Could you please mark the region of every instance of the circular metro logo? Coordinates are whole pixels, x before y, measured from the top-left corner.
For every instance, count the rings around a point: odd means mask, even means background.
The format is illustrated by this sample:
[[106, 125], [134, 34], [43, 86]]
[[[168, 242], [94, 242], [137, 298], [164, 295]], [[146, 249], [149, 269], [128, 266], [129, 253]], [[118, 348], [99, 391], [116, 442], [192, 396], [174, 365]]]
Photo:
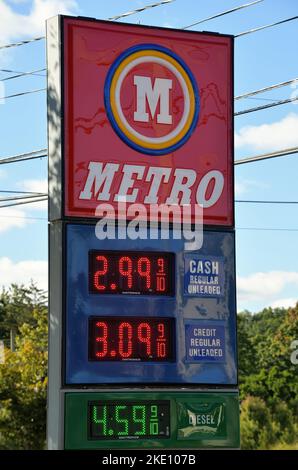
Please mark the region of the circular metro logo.
[[199, 93], [197, 85], [192, 73], [185, 63], [172, 51], [161, 46], [152, 44], [145, 44], [129, 48], [120, 55], [112, 65], [108, 73], [105, 84], [105, 105], [108, 117], [115, 131], [127, 145], [142, 153], [153, 155], [163, 155], [174, 151], [185, 143], [195, 128], [198, 119], [199, 109]]

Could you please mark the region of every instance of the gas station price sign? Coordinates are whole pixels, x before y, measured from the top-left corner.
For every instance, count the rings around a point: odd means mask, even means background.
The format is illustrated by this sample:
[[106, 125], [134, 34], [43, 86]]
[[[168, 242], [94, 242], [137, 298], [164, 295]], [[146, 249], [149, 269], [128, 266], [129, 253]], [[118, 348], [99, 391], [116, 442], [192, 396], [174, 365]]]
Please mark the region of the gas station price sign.
[[175, 322], [174, 318], [144, 317], [125, 317], [91, 317], [89, 320], [89, 360], [94, 361], [155, 361], [153, 362], [172, 361], [175, 357], [174, 345], [175, 329]]
[[94, 401], [88, 403], [88, 418], [89, 439], [98, 440], [111, 440], [152, 438], [157, 439], [170, 437], [170, 401], [144, 401], [130, 402], [126, 400], [119, 400], [118, 402], [112, 401]]
[[174, 279], [173, 274], [175, 271], [175, 257], [173, 253], [122, 251], [103, 251], [93, 250], [89, 252], [89, 292], [93, 294], [132, 294], [155, 295], [163, 295], [174, 296]]

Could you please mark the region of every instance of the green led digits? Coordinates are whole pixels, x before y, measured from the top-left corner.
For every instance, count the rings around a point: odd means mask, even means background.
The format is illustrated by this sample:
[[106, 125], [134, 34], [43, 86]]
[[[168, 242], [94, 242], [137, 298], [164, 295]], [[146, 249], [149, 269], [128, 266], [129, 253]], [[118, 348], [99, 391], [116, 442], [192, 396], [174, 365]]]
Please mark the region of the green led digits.
[[99, 418], [98, 415], [98, 408], [100, 407], [94, 406], [93, 405], [92, 418], [94, 423], [97, 424], [102, 424], [102, 432], [105, 437], [107, 434], [107, 406], [105, 406], [101, 407], [103, 411], [102, 418]]
[[136, 405], [134, 406], [133, 407], [133, 422], [137, 424], [138, 423], [142, 424], [141, 425], [141, 430], [137, 431], [135, 431], [134, 435], [142, 436], [146, 435], [146, 407], [143, 405]]
[[121, 431], [118, 431], [118, 435], [121, 436], [127, 436], [129, 435], [128, 426], [128, 419], [122, 418], [120, 418], [119, 414], [121, 410], [126, 410], [127, 406], [123, 405], [124, 406], [118, 405], [115, 410], [115, 418], [117, 423], [125, 425]]
[[106, 400], [103, 402], [88, 402], [89, 409], [88, 416], [88, 434], [90, 439], [103, 439], [107, 440], [124, 439], [165, 438], [170, 438], [170, 406], [169, 401], [128, 401], [120, 400], [116, 402]]
[[158, 420], [158, 409], [157, 405], [152, 405], [150, 408], [151, 413], [150, 420], [150, 426], [149, 424], [150, 430], [150, 435], [158, 435], [159, 431]]

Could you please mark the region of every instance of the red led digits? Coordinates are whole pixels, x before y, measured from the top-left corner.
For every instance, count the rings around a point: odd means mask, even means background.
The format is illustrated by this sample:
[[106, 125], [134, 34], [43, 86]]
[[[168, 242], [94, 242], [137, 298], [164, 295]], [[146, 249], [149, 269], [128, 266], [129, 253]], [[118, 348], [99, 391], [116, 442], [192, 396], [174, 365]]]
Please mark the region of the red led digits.
[[108, 269], [108, 262], [106, 257], [104, 256], [96, 256], [96, 260], [99, 264], [101, 262], [103, 267], [101, 270], [97, 270], [94, 274], [94, 285], [96, 289], [101, 290], [101, 291], [106, 289], [106, 286], [101, 284], [100, 283], [99, 277], [104, 275], [107, 273]]
[[102, 328], [102, 335], [96, 337], [96, 342], [101, 344], [102, 350], [103, 351], [98, 351], [97, 350], [96, 355], [98, 358], [102, 358], [106, 356], [108, 349], [107, 336], [108, 338], [108, 331], [107, 324], [104, 322], [97, 322], [96, 325], [97, 329], [98, 329]]
[[174, 327], [174, 319], [170, 318], [150, 317], [118, 317], [91, 317], [89, 320], [89, 360], [100, 361], [165, 361], [174, 359], [173, 343]]
[[127, 286], [130, 290], [131, 289], [133, 284], [132, 271], [132, 262], [131, 258], [127, 257], [128, 256], [124, 256], [120, 258], [119, 263], [119, 272], [121, 275], [122, 276], [127, 277]]
[[141, 343], [145, 343], [146, 345], [146, 353], [149, 358], [151, 355], [151, 328], [149, 324], [144, 322], [143, 322], [139, 324], [137, 331], [138, 339]]
[[119, 329], [119, 353], [122, 358], [129, 358], [132, 354], [132, 328], [131, 324], [127, 322], [124, 322], [120, 324]]
[[157, 328], [159, 335], [157, 339], [157, 357], [160, 358], [165, 358], [166, 356], [166, 344], [165, 331], [165, 327], [163, 323], [159, 323], [157, 326]]
[[150, 260], [146, 257], [141, 257], [140, 259], [139, 257], [137, 264], [137, 268], [138, 274], [146, 279], [146, 288], [149, 289], [150, 289], [151, 285], [151, 265]]
[[162, 258], [158, 258], [157, 262], [158, 266], [157, 276], [156, 277], [156, 288], [157, 292], [164, 292], [166, 289], [166, 284], [164, 268], [164, 259]]
[[128, 251], [99, 251], [93, 250], [89, 252], [89, 292], [93, 294], [122, 294], [163, 295], [174, 296], [175, 258], [173, 253], [146, 252]]

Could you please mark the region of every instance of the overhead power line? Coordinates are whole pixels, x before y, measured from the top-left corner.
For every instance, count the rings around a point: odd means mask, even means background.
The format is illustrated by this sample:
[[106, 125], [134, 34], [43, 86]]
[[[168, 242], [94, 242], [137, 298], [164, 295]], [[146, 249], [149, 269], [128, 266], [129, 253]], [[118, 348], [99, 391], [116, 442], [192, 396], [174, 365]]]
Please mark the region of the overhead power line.
[[236, 230], [244, 230], [263, 231], [279, 231], [294, 232], [298, 232], [298, 228], [274, 228], [268, 227], [269, 228], [263, 227], [236, 227]]
[[1, 100], [12, 98], [21, 96], [30, 94], [39, 92], [47, 90], [45, 89], [47, 88], [42, 88], [40, 89], [31, 90], [27, 91], [18, 93], [15, 94], [2, 97], [0, 95], [0, 100], [3, 99]]
[[243, 203], [262, 204], [298, 204], [298, 201], [284, 201], [266, 200], [235, 200], [236, 203]]
[[[5, 78], [0, 80], [1, 82], [6, 81], [21, 77], [31, 75], [36, 75], [36, 73], [44, 71], [46, 71], [46, 68], [42, 68], [44, 69], [33, 70], [35, 71], [23, 72], [21, 72], [15, 75], [8, 77]], [[45, 75], [39, 75], [45, 77], [47, 76]]]
[[46, 197], [41, 197], [43, 198], [37, 198], [33, 200], [28, 201], [24, 201], [15, 203], [11, 203], [3, 205], [0, 205], [0, 209], [2, 208], [15, 206], [27, 204], [34, 203], [38, 202], [45, 201], [49, 198]]
[[[279, 157], [293, 154], [298, 153], [298, 147], [290, 148], [269, 153], [266, 153], [250, 157], [246, 157], [235, 161], [234, 164], [237, 165], [266, 159]], [[21, 161], [47, 157], [47, 148], [38, 150], [18, 155], [2, 158], [0, 160], [0, 164], [6, 164], [19, 162]]]
[[[48, 194], [46, 193], [40, 193], [37, 195], [18, 196], [14, 197], [0, 198], [0, 207], [2, 207], [1, 203], [4, 202], [26, 200], [26, 202], [34, 202], [39, 199], [42, 198], [48, 198]], [[266, 200], [243, 200], [235, 199], [235, 203], [242, 203], [263, 204], [298, 204], [298, 201], [288, 201]]]
[[298, 78], [295, 78], [290, 80], [282, 82], [281, 82], [277, 84], [269, 86], [253, 91], [242, 94], [235, 97], [234, 100], [238, 100], [252, 96], [256, 95], [257, 94], [265, 92], [278, 88], [289, 85], [296, 82], [298, 85]]
[[19, 200], [36, 200], [36, 198], [44, 197], [48, 197], [47, 194], [48, 193], [41, 193], [38, 195], [29, 195], [23, 196], [25, 195], [19, 196], [12, 196], [8, 197], [0, 198], [0, 205], [3, 201], [4, 202]]
[[[19, 74], [27, 73], [28, 72], [19, 71], [8, 69], [0, 69], [0, 72], [6, 73], [10, 73]], [[34, 75], [43, 77], [46, 75], [38, 73], [34, 72], [31, 72], [33, 76]], [[46, 70], [45, 68], [44, 70]]]
[[[298, 100], [298, 97], [295, 97], [291, 98], [277, 101], [273, 101], [275, 102], [269, 104], [251, 108], [237, 112], [234, 113], [234, 116], [238, 116], [244, 114], [257, 111], [268, 108], [278, 106], [292, 102]], [[42, 88], [40, 89], [31, 90], [27, 91], [18, 93], [15, 94], [2, 97], [0, 95], [0, 100], [2, 99], [3, 100], [12, 98], [26, 95], [43, 91], [46, 91], [46, 88]], [[237, 97], [236, 97], [235, 99], [241, 99]], [[257, 93], [255, 92], [251, 92], [255, 94]], [[295, 80], [292, 81], [296, 81], [296, 78]]]
[[[139, 13], [148, 9], [157, 7], [162, 5], [171, 3], [175, 1], [176, 0], [164, 0], [159, 2], [142, 7], [122, 14], [111, 17], [107, 19], [109, 21], [116, 20]], [[38, 37], [24, 40], [17, 42], [4, 45], [0, 45], [0, 50], [3, 49], [21, 46], [24, 45], [45, 39], [45, 36], [42, 36]]]
[[234, 165], [238, 165], [258, 161], [265, 160], [267, 159], [280, 157], [293, 154], [298, 153], [298, 147], [292, 147], [294, 148], [290, 148], [274, 152], [262, 154], [256, 156], [239, 159], [234, 162]]
[[107, 19], [109, 21], [116, 20], [142, 12], [148, 9], [154, 8], [162, 5], [174, 2], [176, 0], [164, 0], [162, 1], [144, 6], [137, 9], [126, 12], [122, 14], [111, 17]]
[[282, 105], [296, 101], [298, 101], [298, 96], [295, 97], [277, 101], [275, 101], [272, 103], [267, 104], [256, 107], [250, 108], [240, 111], [234, 113], [234, 116], [237, 116], [249, 113], [254, 112], [265, 109]]
[[229, 14], [234, 12], [254, 5], [259, 3], [263, 1], [264, 0], [257, 0], [250, 3], [244, 4], [234, 8], [227, 10], [224, 11], [209, 17], [203, 19], [182, 28], [183, 29], [187, 29], [197, 25], [225, 15]]
[[46, 149], [42, 149], [30, 152], [7, 157], [0, 159], [0, 164], [5, 164], [17, 162], [25, 160], [29, 160], [38, 158], [42, 158], [47, 157], [47, 149], [45, 148]]
[[45, 36], [40, 36], [42, 37], [38, 37], [24, 40], [14, 43], [4, 45], [0, 45], [0, 49], [3, 49], [8, 48], [21, 46], [26, 44], [34, 42], [39, 41], [45, 38]]
[[259, 27], [251, 29], [247, 31], [242, 32], [233, 36], [236, 38], [262, 30], [269, 28], [285, 23], [298, 19], [298, 15], [293, 17], [292, 17], [273, 23]]

